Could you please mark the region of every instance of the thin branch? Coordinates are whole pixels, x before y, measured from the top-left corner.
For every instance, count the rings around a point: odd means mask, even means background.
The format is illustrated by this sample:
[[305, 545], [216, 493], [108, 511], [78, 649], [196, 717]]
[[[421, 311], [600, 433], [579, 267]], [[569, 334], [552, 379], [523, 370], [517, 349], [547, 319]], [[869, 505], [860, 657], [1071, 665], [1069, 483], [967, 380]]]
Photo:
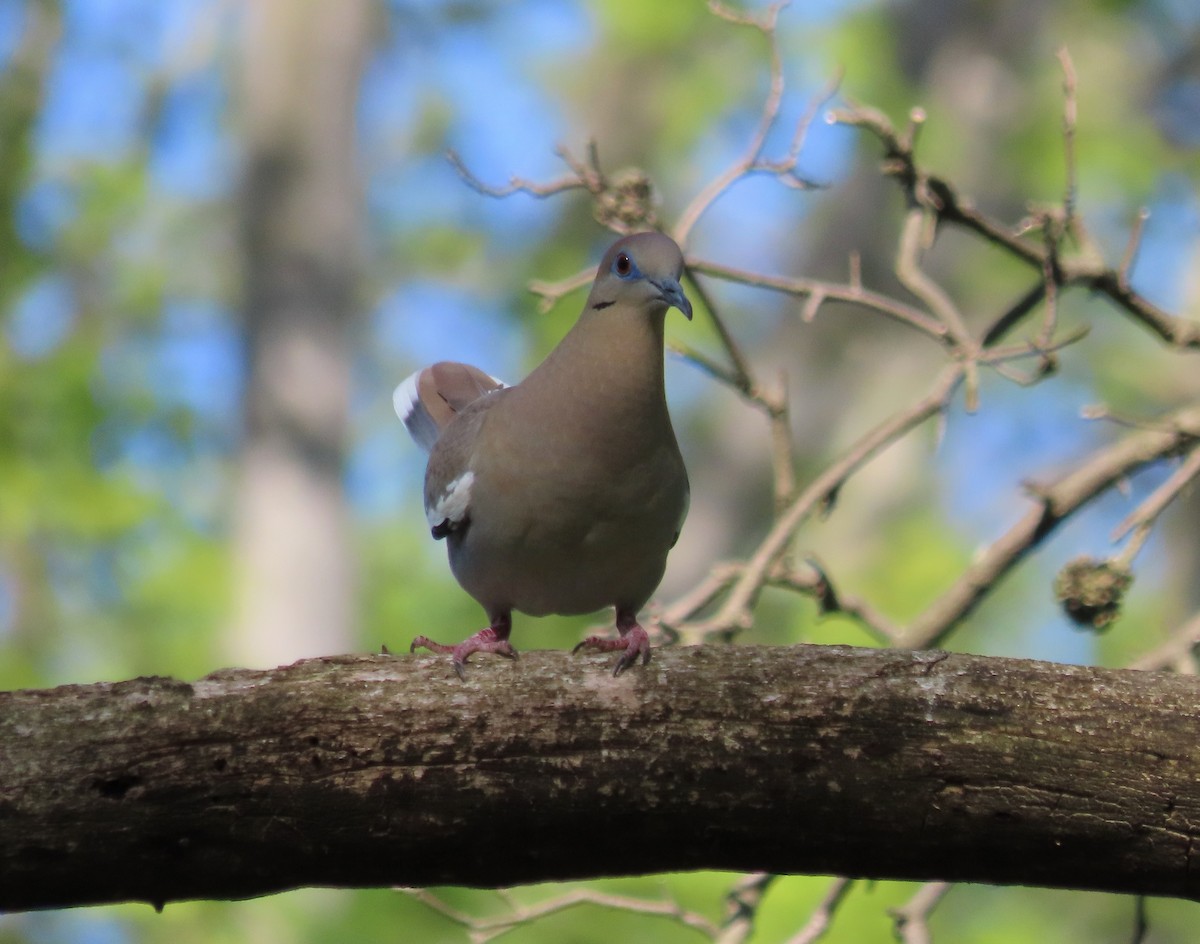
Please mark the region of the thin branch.
[[1112, 541], [1118, 541], [1135, 528], [1150, 528], [1168, 505], [1184, 491], [1200, 474], [1200, 449], [1194, 449], [1188, 457], [1144, 502], [1117, 525], [1112, 534]]
[[524, 193], [540, 198], [544, 198], [573, 189], [590, 189], [588, 180], [582, 177], [576, 172], [546, 183], [538, 183], [513, 175], [506, 186], [498, 187], [488, 185], [469, 170], [458, 153], [452, 149], [446, 151], [446, 157], [466, 184], [483, 195], [498, 198], [504, 198], [517, 193]]
[[674, 629], [684, 641], [702, 641], [711, 636], [728, 635], [748, 628], [752, 621], [751, 611], [771, 569], [786, 549], [799, 525], [819, 506], [829, 500], [853, 472], [908, 432], [944, 410], [962, 377], [962, 366], [954, 362], [942, 371], [930, 393], [913, 405], [897, 413], [864, 436], [840, 459], [833, 463], [805, 489], [779, 518], [743, 570], [715, 615], [707, 619], [688, 624], [675, 624]]
[[726, 896], [726, 917], [714, 944], [743, 944], [753, 933], [757, 914], [767, 890], [776, 878], [772, 873], [756, 872], [743, 877], [734, 884]]
[[840, 71], [812, 98], [796, 126], [788, 149], [784, 157], [772, 160], [762, 156], [767, 137], [777, 121], [784, 91], [784, 77], [776, 30], [778, 14], [788, 3], [779, 1], [758, 18], [732, 11], [710, 0], [710, 10], [731, 22], [754, 26], [768, 38], [770, 61], [770, 80], [768, 93], [761, 112], [758, 126], [742, 155], [703, 188], [682, 212], [673, 231], [676, 240], [682, 245], [701, 216], [738, 180], [757, 173], [769, 173], [788, 186], [797, 189], [809, 189], [816, 186], [813, 182], [798, 176], [795, 171], [808, 132], [819, 111], [836, 93], [841, 81]]
[[767, 416], [771, 441], [771, 458], [776, 506], [785, 505], [794, 492], [796, 477], [793, 438], [787, 397], [786, 378], [781, 375], [780, 386], [774, 390], [763, 390], [748, 376], [739, 376], [695, 348], [675, 343], [668, 343], [667, 350], [689, 362], [715, 380], [731, 388]]
[[991, 326], [986, 329], [982, 336], [982, 345], [985, 349], [999, 342], [1008, 332], [1037, 306], [1045, 296], [1046, 283], [1044, 279], [1036, 283], [1021, 297], [995, 319]]
[[1082, 286], [1105, 295], [1136, 321], [1150, 330], [1165, 342], [1175, 347], [1187, 349], [1200, 349], [1200, 323], [1167, 313], [1124, 284], [1119, 272], [1093, 264], [1075, 266], [1064, 263], [1064, 276], [1066, 284]]
[[[1045, 264], [1045, 250], [980, 213], [947, 182], [921, 169], [886, 117], [877, 110], [860, 106], [831, 113], [830, 120], [869, 131], [879, 139], [885, 150], [884, 173], [897, 178], [914, 201], [924, 200], [936, 210], [939, 220], [963, 226], [1041, 272]], [[1172, 346], [1188, 349], [1200, 349], [1200, 323], [1169, 314], [1130, 288], [1120, 272], [1092, 259], [1062, 261], [1062, 286], [1082, 287], [1105, 295], [1131, 317]]]
[[964, 364], [966, 385], [966, 405], [968, 412], [974, 412], [978, 405], [978, 378], [977, 361], [978, 347], [967, 329], [961, 314], [946, 292], [920, 268], [920, 259], [924, 245], [922, 230], [929, 217], [921, 207], [915, 207], [908, 212], [902, 230], [895, 266], [895, 272], [902, 285], [924, 302], [927, 307], [946, 327]]
[[929, 916], [952, 886], [946, 882], [931, 882], [925, 884], [902, 906], [889, 910], [894, 919], [897, 938], [905, 944], [931, 944], [932, 939], [928, 926]]
[[[915, 329], [945, 345], [949, 333], [946, 326], [915, 307], [885, 295], [863, 289], [861, 284], [849, 283], [843, 284], [811, 279], [764, 275], [703, 259], [688, 257], [687, 264], [690, 270], [735, 283], [749, 285], [802, 298], [820, 297], [821, 301], [832, 300], [850, 303], [874, 311]], [[811, 320], [813, 313], [805, 309], [806, 320]]]
[[[840, 615], [854, 620], [884, 643], [895, 644], [903, 634], [898, 626], [860, 597], [837, 592], [821, 564], [811, 557], [805, 560], [803, 569], [780, 560], [764, 578], [763, 585], [796, 593], [812, 598], [817, 603], [821, 616]], [[659, 614], [664, 634], [674, 643], [680, 638], [674, 628], [708, 607], [744, 573], [747, 565], [741, 562], [725, 562], [715, 566], [691, 589]]]
[[595, 279], [596, 269], [593, 265], [563, 279], [555, 281], [531, 280], [528, 284], [528, 289], [540, 298], [538, 306], [539, 312], [543, 314], [549, 311], [564, 296], [591, 283]]
[[1077, 82], [1075, 69], [1067, 47], [1063, 46], [1058, 51], [1057, 56], [1063, 72], [1063, 87], [1064, 101], [1063, 124], [1064, 150], [1066, 169], [1066, 182], [1063, 202], [1065, 225], [1068, 230], [1074, 217], [1077, 200], [1077, 181], [1075, 143], [1077, 118]]
[[726, 366], [719, 363], [697, 348], [669, 341], [665, 347], [668, 352], [679, 357], [720, 383], [724, 384], [747, 399], [751, 399], [751, 392], [744, 384], [749, 380], [737, 376]]
[[746, 175], [758, 159], [770, 131], [778, 117], [784, 89], [783, 66], [776, 33], [778, 14], [791, 0], [777, 0], [759, 17], [731, 10], [715, 0], [710, 0], [709, 7], [711, 12], [730, 23], [752, 26], [764, 35], [768, 42], [770, 62], [770, 80], [768, 94], [761, 111], [758, 125], [747, 146], [745, 153], [701, 190], [680, 216], [673, 233], [677, 242], [683, 245], [696, 221], [713, 202], [736, 181]]
[[1038, 336], [1038, 344], [1042, 346], [1048, 345], [1056, 329], [1058, 312], [1059, 278], [1060, 268], [1057, 249], [1057, 239], [1051, 236], [1051, 228], [1046, 227], [1046, 261], [1043, 268], [1044, 306], [1044, 314], [1042, 328]]
[[938, 213], [939, 219], [961, 225], [975, 232], [986, 240], [1003, 248], [1016, 257], [1041, 269], [1042, 257], [1037, 248], [979, 212], [949, 184], [919, 168], [911, 150], [897, 134], [891, 123], [880, 110], [864, 106], [855, 106], [848, 109], [831, 111], [829, 121], [870, 131], [884, 146], [883, 174], [898, 179], [912, 203], [920, 203], [923, 198]]
[[770, 430], [774, 495], [777, 510], [782, 510], [794, 495], [796, 484], [795, 449], [789, 408], [787, 373], [781, 369], [777, 388], [773, 391], [760, 393], [767, 406]]
[[982, 600], [1016, 564], [1020, 562], [1069, 516], [1140, 468], [1194, 446], [1200, 438], [1200, 407], [1193, 406], [1176, 412], [1168, 418], [1164, 429], [1143, 430], [1099, 450], [1057, 482], [1034, 492], [1036, 506], [1005, 534], [978, 555], [955, 583], [909, 625], [902, 635], [902, 646], [909, 648], [925, 648], [938, 645]]
[[1166, 641], [1141, 656], [1129, 664], [1129, 668], [1148, 671], [1159, 671], [1172, 668], [1180, 672], [1180, 665], [1188, 670], [1183, 674], [1195, 674], [1194, 653], [1200, 645], [1200, 610], [1174, 631]]
[[688, 265], [691, 287], [696, 301], [710, 314], [711, 320], [722, 346], [729, 357], [732, 367], [732, 373], [735, 378], [733, 385], [745, 395], [752, 397], [755, 386], [749, 364], [740, 346], [729, 329], [704, 284], [694, 276], [690, 262]]
[[767, 161], [759, 163], [761, 168], [777, 175], [789, 186], [804, 188], [814, 186], [810, 181], [796, 176], [794, 171], [812, 125], [823, 108], [838, 93], [843, 77], [840, 67], [821, 89], [809, 101], [808, 107], [797, 123], [786, 157], [780, 161]]
[[836, 912], [854, 886], [854, 880], [840, 876], [832, 881], [829, 888], [805, 924], [797, 933], [787, 940], [787, 944], [814, 944], [826, 935]]
[[710, 605], [731, 585], [735, 582], [745, 568], [743, 562], [723, 562], [714, 565], [696, 585], [679, 597], [659, 615], [664, 632], [674, 641], [678, 641], [678, 636], [674, 628]]
[[805, 561], [807, 572], [788, 567], [782, 562], [767, 576], [767, 584], [773, 587], [789, 589], [816, 598], [821, 616], [840, 615], [856, 620], [861, 626], [874, 634], [884, 643], [895, 644], [901, 636], [900, 628], [860, 597], [838, 593], [824, 568], [815, 558], [810, 557]]
[[479, 920], [473, 916], [451, 905], [439, 896], [424, 888], [406, 887], [397, 886], [394, 890], [406, 895], [445, 917], [468, 931], [470, 939], [478, 944]]
[[544, 917], [583, 905], [591, 905], [638, 914], [667, 918], [699, 932], [713, 941], [718, 937], [718, 928], [703, 915], [686, 910], [671, 896], [657, 902], [634, 897], [609, 894], [590, 889], [574, 889], [553, 898], [530, 905], [517, 905], [509, 898], [510, 910], [503, 915], [488, 917], [474, 917], [454, 908], [427, 890], [414, 888], [400, 888], [399, 890], [445, 916], [466, 929], [473, 944], [484, 944], [520, 927], [528, 925]]
[[1131, 944], [1143, 944], [1149, 929], [1147, 910], [1147, 896], [1138, 894], [1135, 898], [1134, 926]]
[[994, 366], [1029, 357], [1037, 357], [1044, 358], [1084, 339], [1090, 332], [1090, 328], [1084, 325], [1057, 339], [1044, 344], [1041, 340], [1000, 347], [993, 347], [982, 352], [978, 357], [980, 364]]
[[961, 314], [944, 290], [921, 269], [919, 260], [924, 248], [923, 231], [928, 215], [919, 207], [908, 212], [903, 225], [895, 267], [896, 274], [904, 287], [917, 296], [957, 340], [960, 345], [971, 346], [970, 336]]
[[1142, 207], [1136, 215], [1118, 270], [1118, 281], [1125, 289], [1129, 288], [1130, 275], [1140, 248], [1145, 225], [1150, 215], [1149, 209]]

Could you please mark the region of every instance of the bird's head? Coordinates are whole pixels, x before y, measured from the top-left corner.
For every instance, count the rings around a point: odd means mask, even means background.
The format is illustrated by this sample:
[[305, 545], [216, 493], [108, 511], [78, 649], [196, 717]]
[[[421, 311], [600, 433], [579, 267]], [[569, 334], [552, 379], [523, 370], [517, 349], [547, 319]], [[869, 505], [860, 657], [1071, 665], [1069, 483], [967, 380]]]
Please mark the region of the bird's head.
[[690, 320], [692, 316], [692, 307], [679, 282], [684, 266], [681, 250], [671, 238], [659, 232], [646, 232], [623, 237], [611, 246], [601, 261], [587, 305], [587, 309], [600, 310], [614, 305], [629, 306], [664, 312], [669, 307], [677, 308]]

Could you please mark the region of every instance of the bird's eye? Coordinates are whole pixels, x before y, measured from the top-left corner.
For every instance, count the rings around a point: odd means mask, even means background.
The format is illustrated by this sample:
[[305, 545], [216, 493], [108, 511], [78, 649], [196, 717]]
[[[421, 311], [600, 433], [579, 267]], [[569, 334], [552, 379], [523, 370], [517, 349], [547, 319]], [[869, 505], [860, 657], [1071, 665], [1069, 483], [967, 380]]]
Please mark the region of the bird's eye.
[[626, 277], [632, 272], [633, 266], [631, 259], [626, 253], [619, 253], [614, 261], [613, 269], [619, 277]]

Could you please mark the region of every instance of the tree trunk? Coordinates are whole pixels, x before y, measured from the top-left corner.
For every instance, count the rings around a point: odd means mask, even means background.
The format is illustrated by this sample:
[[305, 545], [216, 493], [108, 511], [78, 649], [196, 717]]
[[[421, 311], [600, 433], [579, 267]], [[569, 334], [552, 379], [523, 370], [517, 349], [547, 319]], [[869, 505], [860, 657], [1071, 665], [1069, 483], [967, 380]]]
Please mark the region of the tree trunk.
[[240, 105], [246, 161], [241, 207], [248, 375], [244, 399], [245, 430], [236, 506], [236, 614], [227, 649], [243, 664], [266, 666], [308, 655], [349, 649], [354, 627], [355, 572], [343, 480], [350, 383], [348, 335], [354, 307], [360, 196], [356, 173], [354, 128], [360, 78], [370, 30], [372, 5], [365, 0], [255, 0], [245, 8], [246, 35]]
[[1200, 833], [1200, 679], [941, 653], [802, 646], [793, 648], [705, 647], [656, 651], [653, 662], [613, 679], [606, 660], [532, 651], [515, 663], [479, 658], [460, 683], [445, 657], [349, 657], [310, 661], [267, 672], [230, 670], [190, 683], [161, 678], [0, 694], [0, 909], [15, 910], [133, 900], [248, 897], [300, 886], [489, 885], [709, 868], [1026, 884], [1200, 898], [1195, 840]]

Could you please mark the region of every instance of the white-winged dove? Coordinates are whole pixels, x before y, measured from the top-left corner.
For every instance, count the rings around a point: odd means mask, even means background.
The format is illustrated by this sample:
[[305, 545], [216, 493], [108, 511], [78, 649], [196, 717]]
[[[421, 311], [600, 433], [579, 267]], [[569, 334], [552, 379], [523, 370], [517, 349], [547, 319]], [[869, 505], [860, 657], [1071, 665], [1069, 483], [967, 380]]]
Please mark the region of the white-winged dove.
[[661, 233], [643, 233], [621, 238], [606, 252], [579, 320], [547, 358], [520, 384], [510, 387], [469, 365], [441, 361], [410, 376], [394, 391], [394, 407], [415, 441], [430, 453], [424, 485], [425, 508], [434, 538], [447, 538], [450, 566], [457, 580], [485, 609], [491, 624], [454, 647], [418, 635], [411, 645], [451, 654], [459, 677], [470, 654], [485, 651], [516, 659], [510, 639], [512, 609], [532, 615], [587, 613], [613, 605], [620, 639], [590, 636], [577, 647], [604, 651], [623, 650], [613, 669], [617, 676], [640, 656], [649, 662], [650, 642], [636, 616], [658, 586], [689, 507], [689, 482], [666, 407], [663, 371], [664, 320], [670, 306], [691, 318], [692, 309], [679, 284], [684, 262], [677, 244]]

